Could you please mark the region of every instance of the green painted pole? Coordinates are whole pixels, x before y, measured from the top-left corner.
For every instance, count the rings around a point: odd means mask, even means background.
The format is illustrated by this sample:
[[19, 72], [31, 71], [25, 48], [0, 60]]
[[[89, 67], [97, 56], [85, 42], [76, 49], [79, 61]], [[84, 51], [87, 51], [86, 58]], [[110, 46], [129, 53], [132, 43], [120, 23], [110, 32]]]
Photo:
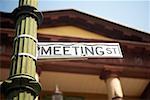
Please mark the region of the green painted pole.
[[2, 86], [2, 90], [6, 96], [6, 99], [9, 100], [34, 100], [39, 93], [41, 89], [41, 87], [39, 83], [35, 80], [36, 69], [37, 51], [37, 28], [42, 18], [42, 14], [37, 11], [37, 5], [38, 1], [36, 0], [20, 0], [19, 3], [19, 7], [14, 10], [12, 14], [15, 16], [16, 24], [16, 34], [14, 39], [13, 54], [11, 61], [11, 66], [9, 78], [3, 82]]

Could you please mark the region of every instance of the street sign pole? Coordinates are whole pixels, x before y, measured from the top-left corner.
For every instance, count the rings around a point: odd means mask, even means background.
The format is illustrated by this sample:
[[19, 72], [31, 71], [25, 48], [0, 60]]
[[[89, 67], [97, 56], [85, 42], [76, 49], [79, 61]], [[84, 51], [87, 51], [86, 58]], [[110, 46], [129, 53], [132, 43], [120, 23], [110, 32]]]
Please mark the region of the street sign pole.
[[35, 79], [36, 70], [37, 50], [37, 27], [40, 22], [42, 18], [42, 14], [37, 11], [37, 5], [38, 1], [36, 0], [20, 0], [19, 3], [19, 7], [14, 10], [12, 14], [14, 15], [16, 22], [16, 34], [14, 40], [13, 55], [11, 61], [11, 65], [9, 78], [3, 82], [2, 87], [2, 93], [3, 91], [6, 96], [6, 99], [9, 100], [34, 100], [41, 90], [41, 86], [40, 85]]

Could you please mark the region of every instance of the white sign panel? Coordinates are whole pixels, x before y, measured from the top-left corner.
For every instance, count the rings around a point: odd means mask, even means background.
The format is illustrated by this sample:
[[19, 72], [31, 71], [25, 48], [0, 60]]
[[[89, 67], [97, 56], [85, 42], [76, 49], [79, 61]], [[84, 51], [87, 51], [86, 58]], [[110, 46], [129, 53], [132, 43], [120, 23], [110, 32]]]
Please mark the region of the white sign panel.
[[121, 51], [119, 44], [120, 43], [70, 43], [58, 42], [54, 42], [46, 43], [40, 42], [42, 43], [38, 43], [38, 59], [55, 58], [81, 58], [85, 57], [90, 58], [121, 58], [123, 57]]

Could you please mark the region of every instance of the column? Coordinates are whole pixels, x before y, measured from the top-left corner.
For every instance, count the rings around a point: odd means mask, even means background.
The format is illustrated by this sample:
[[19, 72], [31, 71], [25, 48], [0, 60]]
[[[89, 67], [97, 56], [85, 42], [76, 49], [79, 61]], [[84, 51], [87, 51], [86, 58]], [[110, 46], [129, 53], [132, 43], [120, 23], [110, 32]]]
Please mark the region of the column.
[[35, 77], [36, 71], [37, 49], [37, 30], [38, 24], [39, 24], [42, 17], [41, 12], [40, 14], [37, 10], [37, 5], [38, 1], [36, 0], [19, 0], [19, 7], [14, 10], [12, 14], [15, 19], [16, 23], [16, 34], [14, 39], [13, 48], [13, 55], [11, 61], [10, 74], [8, 79], [3, 82], [2, 87], [2, 91], [5, 95], [7, 100], [34, 100], [38, 95], [41, 90], [41, 88], [40, 83], [36, 81]]
[[123, 100], [123, 94], [121, 85], [120, 80], [117, 74], [114, 73], [110, 71], [103, 71], [102, 73], [101, 71], [100, 78], [104, 80], [105, 80], [105, 81], [107, 88], [108, 96], [108, 100]]

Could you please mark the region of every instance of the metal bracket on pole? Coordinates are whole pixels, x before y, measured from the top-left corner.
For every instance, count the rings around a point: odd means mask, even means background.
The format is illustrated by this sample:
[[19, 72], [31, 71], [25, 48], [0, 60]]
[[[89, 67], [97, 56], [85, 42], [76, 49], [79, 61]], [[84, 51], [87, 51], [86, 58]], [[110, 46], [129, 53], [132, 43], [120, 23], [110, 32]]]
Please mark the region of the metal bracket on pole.
[[27, 5], [23, 5], [25, 6], [21, 6], [15, 9], [12, 14], [15, 16], [15, 20], [17, 20], [20, 16], [24, 15], [25, 16], [31, 16], [37, 20], [38, 25], [40, 25], [42, 23], [43, 17], [42, 13], [40, 12], [34, 7]]
[[13, 90], [24, 91], [28, 91], [32, 93], [35, 97], [38, 96], [39, 92], [41, 91], [41, 87], [40, 83], [35, 80], [36, 79], [28, 75], [22, 74], [18, 74], [16, 75], [15, 75], [9, 78], [3, 82], [2, 87], [1, 89], [4, 94], [6, 95], [12, 91]]

